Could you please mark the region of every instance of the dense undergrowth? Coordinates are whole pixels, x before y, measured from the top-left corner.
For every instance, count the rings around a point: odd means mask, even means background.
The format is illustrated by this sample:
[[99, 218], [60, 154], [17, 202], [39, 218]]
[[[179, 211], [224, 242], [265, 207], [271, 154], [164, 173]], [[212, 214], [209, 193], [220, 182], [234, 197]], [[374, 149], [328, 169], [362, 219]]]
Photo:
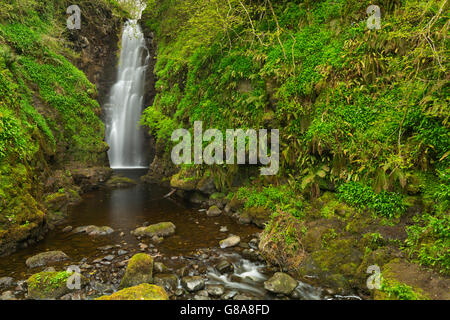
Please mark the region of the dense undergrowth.
[[[0, 245], [2, 239], [13, 227], [24, 228], [35, 228], [42, 220], [43, 208], [39, 201], [44, 181], [36, 179], [52, 168], [59, 168], [68, 163], [83, 163], [87, 165], [95, 165], [104, 161], [107, 146], [104, 142], [104, 126], [99, 117], [100, 107], [96, 100], [97, 90], [84, 74], [72, 64], [79, 56], [71, 47], [69, 40], [69, 31], [66, 26], [66, 9], [73, 3], [63, 0], [8, 0], [0, 2]], [[115, 1], [96, 1], [84, 0], [77, 3], [83, 11], [83, 19], [89, 18], [88, 10], [108, 7], [120, 14], [122, 10]]]
[[[144, 16], [144, 24], [155, 32], [158, 45], [156, 96], [154, 104], [145, 110], [142, 121], [159, 140], [169, 145], [172, 131], [180, 127], [191, 129], [195, 120], [203, 120], [205, 128], [280, 128], [280, 171], [277, 177], [255, 180], [253, 184], [236, 192], [250, 206], [261, 205], [274, 210], [286, 210], [301, 219], [309, 214], [309, 206], [298, 206], [295, 198], [317, 199], [325, 190], [337, 192], [333, 203], [345, 203], [362, 212], [369, 212], [375, 220], [393, 225], [406, 220], [408, 239], [398, 245], [408, 252], [411, 259], [448, 275], [450, 229], [448, 219], [450, 146], [448, 67], [448, 1], [390, 0], [378, 1], [325, 0], [319, 1], [244, 1], [240, 0], [208, 1], [149, 0]], [[380, 29], [368, 30], [366, 9], [372, 4], [380, 5], [382, 17]], [[237, 174], [234, 166], [218, 166], [198, 169], [212, 171], [217, 178], [232, 181], [227, 176]], [[411, 218], [410, 209], [419, 202], [420, 213]], [[230, 190], [231, 184], [217, 183], [225, 191]]]

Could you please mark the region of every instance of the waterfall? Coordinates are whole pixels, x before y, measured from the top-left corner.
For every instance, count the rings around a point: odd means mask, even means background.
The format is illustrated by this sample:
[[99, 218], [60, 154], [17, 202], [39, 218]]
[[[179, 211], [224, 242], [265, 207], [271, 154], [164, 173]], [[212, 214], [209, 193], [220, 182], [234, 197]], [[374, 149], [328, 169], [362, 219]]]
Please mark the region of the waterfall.
[[143, 107], [144, 99], [145, 79], [145, 75], [150, 56], [147, 48], [142, 30], [136, 20], [130, 20], [125, 24], [122, 37], [120, 57], [116, 83], [112, 86], [109, 97], [109, 101], [105, 107], [106, 115], [106, 141], [111, 148], [108, 152], [111, 168], [137, 168], [146, 166], [146, 158], [144, 154], [144, 134], [139, 122]]

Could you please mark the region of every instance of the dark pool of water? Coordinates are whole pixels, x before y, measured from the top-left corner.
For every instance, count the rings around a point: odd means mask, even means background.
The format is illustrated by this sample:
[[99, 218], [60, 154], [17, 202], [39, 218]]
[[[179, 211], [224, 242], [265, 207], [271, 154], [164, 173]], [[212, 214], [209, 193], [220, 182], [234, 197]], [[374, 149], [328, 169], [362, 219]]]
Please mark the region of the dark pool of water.
[[[66, 223], [54, 230], [49, 232], [43, 241], [6, 257], [0, 258], [0, 276], [11, 276], [17, 280], [26, 278], [33, 273], [40, 271], [35, 269], [31, 270], [26, 267], [25, 262], [27, 258], [38, 253], [50, 250], [62, 250], [70, 257], [70, 261], [75, 263], [84, 258], [91, 258], [96, 257], [100, 254], [97, 248], [101, 246], [120, 244], [124, 247], [138, 247], [139, 241], [129, 233], [146, 222], [150, 224], [167, 221], [173, 222], [176, 226], [176, 234], [165, 239], [158, 247], [159, 252], [166, 256], [188, 254], [200, 248], [211, 248], [218, 247], [218, 242], [230, 233], [238, 235], [245, 239], [260, 230], [250, 225], [239, 225], [229, 217], [223, 215], [215, 218], [208, 217], [191, 206], [178, 200], [169, 199], [163, 197], [171, 190], [151, 185], [139, 184], [134, 187], [125, 189], [103, 189], [88, 193], [83, 196], [83, 202], [69, 209], [69, 217]], [[61, 229], [68, 225], [75, 227], [89, 225], [108, 226], [116, 230], [112, 235], [103, 237], [91, 237], [85, 234], [62, 233]], [[146, 170], [128, 170], [124, 171], [116, 170], [119, 174], [127, 176], [138, 181], [140, 176], [144, 175]], [[219, 232], [220, 226], [226, 226], [230, 232], [225, 234]]]

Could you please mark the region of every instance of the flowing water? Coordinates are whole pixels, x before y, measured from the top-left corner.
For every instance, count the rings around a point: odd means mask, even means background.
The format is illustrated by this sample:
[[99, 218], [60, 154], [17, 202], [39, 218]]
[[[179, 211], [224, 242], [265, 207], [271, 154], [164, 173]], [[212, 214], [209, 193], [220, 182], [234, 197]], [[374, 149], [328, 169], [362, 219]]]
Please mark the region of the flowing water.
[[145, 84], [145, 77], [150, 56], [149, 51], [146, 46], [144, 35], [139, 25], [136, 20], [130, 20], [125, 24], [122, 37], [120, 57], [117, 79], [110, 92], [109, 101], [104, 107], [106, 114], [106, 141], [111, 148], [108, 152], [111, 168], [136, 168], [147, 166], [144, 149], [144, 134], [142, 128], [139, 127], [139, 122], [143, 108]]

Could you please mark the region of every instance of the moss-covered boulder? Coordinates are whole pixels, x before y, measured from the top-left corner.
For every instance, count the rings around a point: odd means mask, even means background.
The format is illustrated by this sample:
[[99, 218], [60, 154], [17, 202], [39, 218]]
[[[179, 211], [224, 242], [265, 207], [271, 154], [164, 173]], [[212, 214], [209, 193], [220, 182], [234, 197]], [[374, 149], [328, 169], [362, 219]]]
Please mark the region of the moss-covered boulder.
[[50, 251], [46, 252], [40, 253], [31, 257], [26, 260], [26, 265], [30, 268], [34, 268], [44, 266], [51, 264], [52, 264], [66, 260], [70, 259], [69, 258], [64, 252], [60, 251]]
[[166, 292], [163, 288], [155, 285], [145, 283], [137, 286], [126, 288], [108, 296], [103, 296], [96, 299], [97, 300], [169, 300], [168, 294]]
[[155, 237], [153, 236], [162, 237], [166, 237], [174, 234], [176, 229], [176, 226], [171, 222], [162, 222], [160, 223], [154, 224], [146, 227], [142, 227], [138, 228], [133, 231], [132, 232], [133, 235], [140, 237]]
[[143, 253], [140, 253], [135, 255], [131, 258], [129, 262], [125, 273], [120, 284], [120, 288], [125, 288], [135, 286], [144, 283], [153, 283], [153, 258], [147, 254]]
[[109, 188], [128, 188], [136, 185], [136, 182], [133, 180], [129, 178], [121, 176], [115, 175], [109, 179], [106, 183], [106, 186]]
[[70, 273], [66, 271], [58, 272], [54, 271], [52, 272], [41, 272], [33, 275], [27, 279], [28, 291], [28, 298], [35, 300], [45, 300], [56, 299], [70, 292], [71, 290], [69, 284], [73, 285], [72, 281], [75, 277], [79, 277], [80, 281], [80, 288], [87, 283], [87, 279], [80, 274], [76, 273]]
[[280, 272], [276, 272], [271, 278], [264, 282], [264, 288], [269, 291], [274, 293], [278, 293], [288, 295], [297, 287], [298, 283], [297, 281], [287, 274]]

